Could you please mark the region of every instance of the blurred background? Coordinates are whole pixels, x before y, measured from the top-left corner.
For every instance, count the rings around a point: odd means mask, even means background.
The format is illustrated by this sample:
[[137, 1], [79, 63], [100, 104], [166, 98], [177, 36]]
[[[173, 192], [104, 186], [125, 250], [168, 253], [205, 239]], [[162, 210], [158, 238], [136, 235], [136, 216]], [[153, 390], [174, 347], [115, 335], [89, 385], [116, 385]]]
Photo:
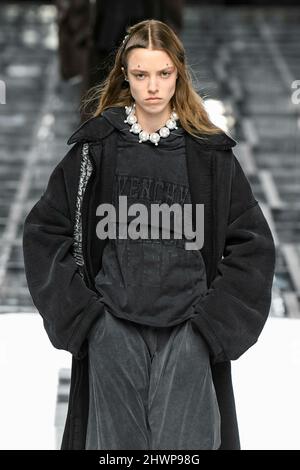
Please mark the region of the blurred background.
[[121, 1], [57, 0], [56, 2], [26, 1], [0, 3], [0, 330], [0, 449], [59, 449], [66, 414], [70, 376], [71, 354], [53, 348], [44, 331], [42, 321], [32, 302], [25, 279], [22, 249], [23, 220], [45, 189], [51, 171], [68, 151], [67, 139], [88, 115], [80, 109], [81, 99], [90, 88], [104, 78], [113, 60], [113, 53], [124, 37], [126, 26], [148, 18], [155, 18], [167, 22], [177, 33], [184, 44], [195, 87], [204, 100], [212, 119], [239, 143], [234, 150], [249, 180], [272, 230], [277, 250], [276, 273], [274, 281], [270, 315], [259, 341], [238, 360], [232, 363], [238, 417], [242, 449], [300, 449], [299, 422], [300, 418], [300, 174], [300, 5], [295, 1], [250, 1], [246, 3], [236, 1], [158, 0]]

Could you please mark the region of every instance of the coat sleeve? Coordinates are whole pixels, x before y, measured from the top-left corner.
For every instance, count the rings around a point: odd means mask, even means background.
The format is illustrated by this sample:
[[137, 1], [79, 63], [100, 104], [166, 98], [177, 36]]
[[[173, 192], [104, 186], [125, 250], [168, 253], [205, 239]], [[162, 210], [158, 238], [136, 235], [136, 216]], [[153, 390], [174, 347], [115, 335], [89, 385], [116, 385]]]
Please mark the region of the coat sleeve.
[[[103, 311], [104, 307], [100, 297], [92, 290], [88, 288], [79, 272], [78, 266], [72, 253], [73, 237], [73, 224], [71, 220], [71, 211], [67, 195], [66, 184], [62, 162], [60, 162], [50, 176], [46, 190], [25, 218], [23, 232], [23, 251], [25, 271], [28, 286], [33, 302], [43, 319], [44, 326], [50, 340], [54, 347], [68, 351], [78, 359], [84, 358], [87, 351], [87, 337], [92, 325]], [[75, 153], [71, 149], [66, 156], [66, 159], [75, 158]], [[78, 181], [79, 176], [74, 170], [74, 178]]]
[[237, 359], [250, 347], [256, 342], [267, 319], [271, 303], [271, 295], [275, 263], [275, 244], [269, 226], [257, 201], [254, 197], [249, 183], [235, 155], [233, 155], [233, 174], [231, 192], [230, 212], [227, 227], [224, 251], [222, 259], [218, 263], [216, 275], [205, 294], [195, 306], [195, 316], [191, 318], [192, 325], [205, 339], [210, 350], [212, 363]]

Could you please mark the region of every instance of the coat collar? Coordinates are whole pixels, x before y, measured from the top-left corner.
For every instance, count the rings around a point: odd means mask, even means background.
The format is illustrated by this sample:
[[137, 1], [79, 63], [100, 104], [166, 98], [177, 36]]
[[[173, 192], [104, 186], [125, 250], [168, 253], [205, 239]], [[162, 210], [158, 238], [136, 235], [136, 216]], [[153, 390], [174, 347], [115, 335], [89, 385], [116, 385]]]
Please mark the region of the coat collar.
[[[68, 145], [78, 142], [99, 142], [115, 130], [114, 126], [101, 116], [99, 116], [90, 118], [81, 124], [69, 138], [67, 142]], [[233, 147], [238, 143], [224, 132], [213, 135], [204, 135], [200, 140], [190, 135], [191, 138], [201, 146], [219, 150], [225, 150]]]

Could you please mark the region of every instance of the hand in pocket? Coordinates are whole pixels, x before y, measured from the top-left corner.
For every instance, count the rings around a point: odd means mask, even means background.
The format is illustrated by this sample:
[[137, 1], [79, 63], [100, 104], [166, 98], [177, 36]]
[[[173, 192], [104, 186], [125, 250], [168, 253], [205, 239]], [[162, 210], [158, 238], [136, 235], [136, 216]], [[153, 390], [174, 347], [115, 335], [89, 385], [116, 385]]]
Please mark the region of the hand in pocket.
[[96, 337], [94, 336], [98, 336], [99, 328], [101, 333], [102, 329], [103, 329], [103, 322], [105, 318], [106, 314], [106, 309], [102, 309], [104, 310], [101, 313], [100, 311], [99, 317], [92, 326], [87, 336], [88, 341], [91, 342]]
[[192, 330], [195, 334], [197, 337], [198, 342], [199, 340], [199, 345], [201, 342], [202, 347], [204, 351], [207, 355], [208, 357], [210, 354], [209, 347], [207, 342], [204, 337], [199, 330], [195, 324], [189, 319], [188, 321]]

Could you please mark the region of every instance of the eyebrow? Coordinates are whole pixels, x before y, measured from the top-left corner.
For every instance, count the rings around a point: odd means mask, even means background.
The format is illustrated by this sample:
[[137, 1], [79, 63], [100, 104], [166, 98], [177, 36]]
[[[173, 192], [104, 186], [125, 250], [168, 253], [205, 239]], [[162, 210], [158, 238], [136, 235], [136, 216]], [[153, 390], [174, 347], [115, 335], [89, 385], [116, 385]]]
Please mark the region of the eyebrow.
[[[137, 69], [132, 69], [129, 71], [134, 72], [146, 73], [148, 72], [143, 70]], [[159, 72], [161, 72], [169, 69], [173, 69], [175, 67], [173, 66], [168, 66], [158, 71]]]

